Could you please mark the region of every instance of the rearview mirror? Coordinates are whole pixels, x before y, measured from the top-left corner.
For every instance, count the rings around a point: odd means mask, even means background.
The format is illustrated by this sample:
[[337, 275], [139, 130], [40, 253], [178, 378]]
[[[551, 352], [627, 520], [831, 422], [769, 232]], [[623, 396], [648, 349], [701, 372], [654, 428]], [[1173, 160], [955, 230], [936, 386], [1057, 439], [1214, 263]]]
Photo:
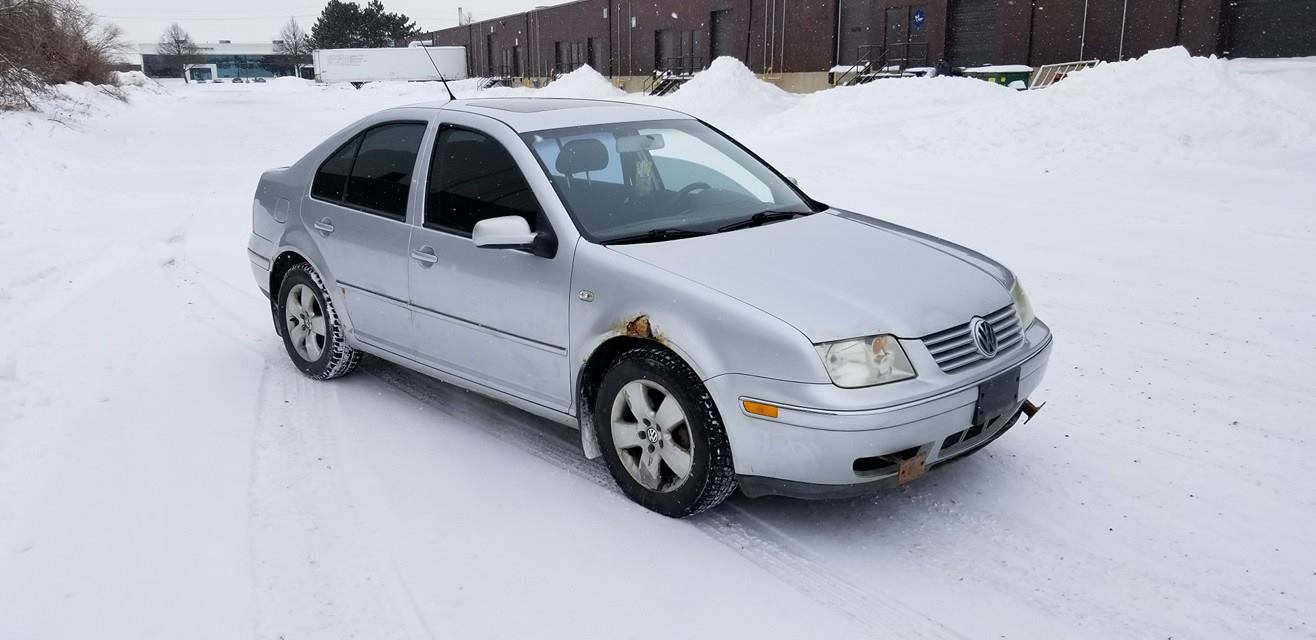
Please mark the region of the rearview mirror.
[[665, 148], [665, 140], [661, 134], [636, 134], [638, 135], [621, 136], [616, 139], [616, 148], [619, 153], [634, 153], [642, 151], [650, 151], [659, 150]]
[[539, 235], [532, 231], [526, 219], [520, 216], [511, 215], [481, 220], [477, 222], [472, 231], [472, 240], [477, 247], [490, 248], [509, 248], [530, 249]]

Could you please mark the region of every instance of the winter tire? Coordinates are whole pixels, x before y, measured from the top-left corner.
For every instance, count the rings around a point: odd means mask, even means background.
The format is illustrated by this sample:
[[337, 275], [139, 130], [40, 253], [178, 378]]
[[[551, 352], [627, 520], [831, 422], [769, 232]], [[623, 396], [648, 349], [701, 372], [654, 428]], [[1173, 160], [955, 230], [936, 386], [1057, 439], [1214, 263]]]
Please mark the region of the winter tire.
[[721, 417], [708, 391], [691, 368], [672, 352], [657, 346], [641, 346], [622, 353], [603, 377], [594, 402], [598, 440], [612, 476], [627, 496], [644, 507], [675, 519], [695, 514], [718, 505], [737, 489], [731, 452]]
[[318, 380], [327, 380], [340, 377], [352, 372], [360, 361], [361, 353], [347, 344], [342, 326], [320, 276], [309, 264], [301, 263], [289, 269], [282, 281], [276, 299], [276, 316], [285, 347], [291, 360], [305, 375]]

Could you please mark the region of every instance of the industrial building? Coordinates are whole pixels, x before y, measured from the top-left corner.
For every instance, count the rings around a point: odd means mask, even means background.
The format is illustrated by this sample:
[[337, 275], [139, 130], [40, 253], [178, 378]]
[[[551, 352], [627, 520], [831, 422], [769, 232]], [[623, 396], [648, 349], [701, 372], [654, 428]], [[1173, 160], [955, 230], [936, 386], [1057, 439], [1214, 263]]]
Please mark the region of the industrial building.
[[534, 85], [587, 64], [633, 92], [654, 86], [656, 76], [685, 77], [721, 56], [734, 56], [766, 79], [796, 92], [824, 88], [836, 79], [838, 70], [861, 66], [896, 70], [931, 66], [943, 59], [955, 69], [988, 65], [1040, 65], [1088, 60], [1125, 60], [1158, 48], [1181, 45], [1196, 55], [1215, 54], [1232, 57], [1280, 57], [1316, 55], [1316, 0], [927, 0], [917, 3], [901, 0], [581, 0], [436, 31], [426, 36], [436, 44], [466, 46], [471, 75]]
[[277, 42], [257, 43], [235, 43], [224, 39], [216, 43], [197, 43], [197, 53], [184, 59], [174, 56], [159, 55], [156, 43], [143, 43], [136, 45], [136, 55], [129, 58], [138, 65], [147, 76], [159, 78], [181, 78], [185, 67], [190, 80], [205, 81], [220, 79], [271, 77], [305, 74], [311, 66], [311, 56], [290, 57], [277, 51]]

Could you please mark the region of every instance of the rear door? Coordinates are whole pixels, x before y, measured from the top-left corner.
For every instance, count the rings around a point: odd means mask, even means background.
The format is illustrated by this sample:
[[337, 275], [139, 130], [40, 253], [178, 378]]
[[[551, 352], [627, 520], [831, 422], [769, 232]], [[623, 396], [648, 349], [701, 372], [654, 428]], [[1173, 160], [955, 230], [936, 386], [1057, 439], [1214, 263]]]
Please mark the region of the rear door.
[[510, 215], [524, 216], [535, 231], [552, 231], [539, 199], [553, 196], [545, 180], [538, 194], [522, 170], [543, 172], [525, 144], [507, 126], [482, 116], [444, 111], [427, 168], [423, 215], [410, 240], [410, 295], [418, 356], [427, 364], [494, 389], [555, 410], [566, 411], [570, 403], [567, 314], [569, 302], [572, 246], [561, 246], [553, 257], [541, 257], [522, 250], [475, 247], [470, 233], [479, 220]]
[[319, 167], [302, 207], [302, 216], [324, 257], [326, 271], [332, 279], [331, 293], [346, 315], [351, 329], [360, 340], [396, 351], [409, 351], [411, 323], [408, 305], [407, 257], [412, 226], [406, 221], [413, 198], [413, 178], [428, 122], [419, 118], [384, 121], [364, 129], [338, 148]]

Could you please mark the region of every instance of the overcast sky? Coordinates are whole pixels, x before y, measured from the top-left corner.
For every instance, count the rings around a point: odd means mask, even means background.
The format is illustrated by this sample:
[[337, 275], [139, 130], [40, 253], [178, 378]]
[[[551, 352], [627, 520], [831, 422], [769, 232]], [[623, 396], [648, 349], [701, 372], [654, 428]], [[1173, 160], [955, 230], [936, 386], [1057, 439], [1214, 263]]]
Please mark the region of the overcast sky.
[[[122, 26], [129, 42], [155, 42], [171, 22], [178, 22], [198, 42], [213, 42], [222, 38], [238, 42], [264, 42], [274, 40], [289, 16], [295, 17], [308, 32], [325, 3], [315, 0], [213, 0], [206, 2], [192, 0], [82, 0], [87, 7], [107, 21]], [[454, 26], [457, 21], [457, 6], [465, 7], [478, 20], [526, 10], [538, 5], [560, 4], [563, 0], [383, 0], [387, 10], [407, 14], [425, 31]], [[369, 0], [356, 0], [363, 5]]]

